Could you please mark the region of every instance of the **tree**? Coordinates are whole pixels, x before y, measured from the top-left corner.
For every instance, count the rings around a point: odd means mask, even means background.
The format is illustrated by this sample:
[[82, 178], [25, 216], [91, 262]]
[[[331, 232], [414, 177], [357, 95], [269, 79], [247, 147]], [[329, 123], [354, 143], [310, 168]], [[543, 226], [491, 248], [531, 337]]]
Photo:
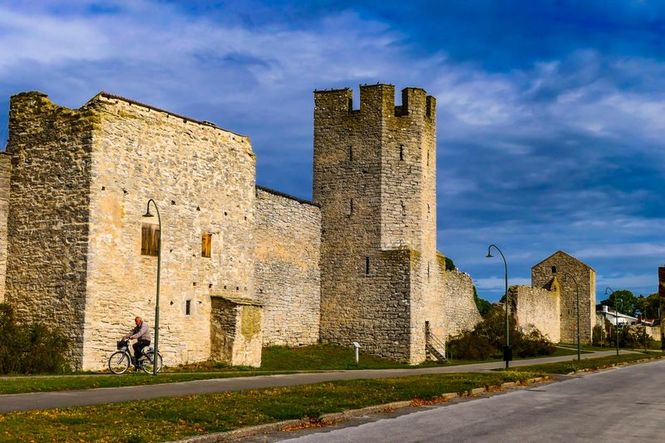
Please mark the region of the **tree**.
[[658, 293], [654, 293], [647, 296], [640, 295], [637, 299], [636, 303], [639, 310], [643, 317], [650, 319], [658, 319], [659, 315], [660, 301]]
[[480, 314], [485, 319], [491, 311], [492, 307], [492, 303], [484, 299], [480, 298], [477, 292], [475, 285], [473, 287], [474, 301]]
[[449, 271], [454, 270], [456, 270], [456, 267], [454, 262], [451, 258], [447, 257], [445, 257], [445, 270]]
[[[611, 294], [607, 299], [602, 301], [601, 304], [617, 310], [621, 313], [632, 316], [635, 316], [636, 311], [639, 309], [638, 299], [630, 290], [617, 290]], [[618, 300], [618, 306], [616, 305]]]

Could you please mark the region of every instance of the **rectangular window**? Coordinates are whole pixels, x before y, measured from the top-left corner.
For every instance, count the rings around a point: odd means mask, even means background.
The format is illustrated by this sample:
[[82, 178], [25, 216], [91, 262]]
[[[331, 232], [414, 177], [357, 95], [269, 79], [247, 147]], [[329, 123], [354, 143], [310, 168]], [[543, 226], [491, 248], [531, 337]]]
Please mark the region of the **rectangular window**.
[[160, 233], [158, 225], [146, 223], [143, 223], [142, 226], [141, 249], [141, 255], [154, 256], [158, 256], [159, 248], [159, 235]]
[[354, 204], [353, 199], [350, 199], [349, 204], [349, 216], [353, 215], [354, 209]]
[[367, 257], [365, 259], [365, 273], [367, 276], [370, 272], [370, 259], [371, 258]]
[[191, 315], [191, 300], [186, 300], [185, 313], [187, 315]]
[[349, 146], [349, 161], [352, 162], [353, 160], [353, 147], [351, 146]]
[[201, 256], [203, 257], [210, 258], [211, 256], [211, 248], [212, 234], [210, 233], [204, 233], [202, 236], [202, 249]]
[[403, 161], [404, 159], [404, 145], [400, 145], [399, 150], [399, 157], [400, 161]]

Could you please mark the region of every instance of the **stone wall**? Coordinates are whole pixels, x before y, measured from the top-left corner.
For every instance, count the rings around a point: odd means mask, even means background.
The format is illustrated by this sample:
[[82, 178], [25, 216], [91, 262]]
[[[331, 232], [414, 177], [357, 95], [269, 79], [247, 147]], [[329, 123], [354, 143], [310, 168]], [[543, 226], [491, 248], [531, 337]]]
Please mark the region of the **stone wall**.
[[[154, 323], [157, 257], [141, 254], [142, 224], [158, 222], [157, 217], [143, 217], [149, 199], [154, 199], [160, 211], [162, 231], [160, 306], [160, 351], [168, 365], [204, 360], [210, 356], [211, 294], [249, 298], [254, 297], [254, 234], [255, 158], [248, 138], [205, 123], [198, 122], [128, 100], [102, 93], [89, 102], [101, 118], [94, 135], [90, 192], [90, 227], [85, 334], [84, 369], [101, 368], [116, 339], [129, 328], [135, 315], [142, 315], [152, 328]], [[212, 234], [210, 258], [202, 255], [203, 234]]]
[[444, 328], [445, 332], [444, 339], [473, 329], [482, 319], [477, 307], [474, 299], [473, 282], [470, 275], [465, 273], [454, 270], [444, 271], [442, 278], [443, 284], [443, 291], [442, 291], [444, 303], [443, 316], [445, 323]]
[[425, 359], [425, 323], [431, 316], [433, 329], [440, 329], [442, 321], [432, 308], [437, 298], [436, 266], [435, 137], [434, 100], [419, 89], [408, 88], [403, 91], [402, 106], [395, 107], [393, 85], [372, 85], [360, 87], [360, 110], [353, 110], [351, 89], [315, 92], [314, 135], [314, 200], [321, 205], [322, 219], [321, 274], [321, 337], [323, 341], [346, 345], [353, 341], [361, 341], [367, 351], [385, 357], [416, 363]]
[[262, 306], [251, 299], [233, 298], [213, 295], [211, 303], [211, 358], [222, 361], [234, 366], [246, 366], [261, 367], [262, 337]]
[[579, 291], [580, 341], [584, 343], [590, 343], [592, 338], [592, 329], [595, 322], [596, 290], [595, 283], [596, 279], [595, 272], [592, 268], [566, 253], [562, 251], [558, 251], [532, 268], [532, 287], [548, 287], [556, 274], [560, 287], [561, 295], [560, 308], [561, 342], [572, 343], [576, 341], [577, 333], [577, 296]]
[[321, 214], [318, 206], [265, 188], [256, 187], [256, 253], [256, 283], [257, 297], [263, 304], [263, 340], [265, 345], [278, 345], [299, 346], [317, 343], [319, 338], [320, 310], [320, 275], [319, 266], [321, 241]]
[[11, 159], [10, 155], [4, 152], [0, 152], [0, 303], [4, 302], [5, 294], [5, 284], [7, 261], [7, 221], [9, 202], [11, 170]]
[[[29, 92], [11, 97], [7, 153], [11, 158], [11, 186], [7, 219], [7, 255], [5, 300], [13, 306], [20, 322], [41, 321], [53, 327], [60, 327], [69, 336], [71, 360], [75, 367], [81, 368], [83, 354], [86, 285], [88, 273], [89, 209], [91, 178], [92, 135], [99, 127], [101, 115], [90, 107], [72, 110], [56, 106], [43, 93]], [[107, 349], [114, 348], [116, 336]], [[132, 325], [129, 317], [127, 325]]]
[[518, 328], [527, 333], [537, 330], [554, 343], [560, 342], [560, 334], [561, 330], [560, 321], [560, 295], [558, 283], [555, 283], [552, 290], [541, 288], [534, 288], [526, 286], [513, 286], [509, 288], [509, 297], [512, 311], [512, 315], [516, 322]]

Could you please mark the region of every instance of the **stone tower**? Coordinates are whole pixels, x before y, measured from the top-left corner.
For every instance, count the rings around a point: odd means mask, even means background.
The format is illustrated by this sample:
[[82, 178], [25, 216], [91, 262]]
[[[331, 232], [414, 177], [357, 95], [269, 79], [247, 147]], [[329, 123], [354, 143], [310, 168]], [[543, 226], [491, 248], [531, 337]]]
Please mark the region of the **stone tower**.
[[353, 341], [359, 341], [364, 350], [385, 357], [417, 364], [425, 359], [425, 328], [443, 337], [443, 302], [440, 296], [444, 272], [441, 257], [437, 260], [436, 243], [436, 132], [435, 99], [419, 88], [407, 88], [402, 91], [402, 106], [395, 106], [395, 86], [379, 84], [360, 86], [360, 110], [353, 110], [351, 89], [315, 91], [313, 197], [322, 210], [321, 263], [321, 341], [346, 345]]
[[591, 343], [592, 331], [595, 321], [596, 291], [596, 274], [592, 268], [570, 255], [562, 251], [558, 251], [532, 267], [532, 286], [540, 288], [548, 286], [555, 276], [560, 284], [560, 341], [566, 343], [576, 343], [577, 331], [577, 297], [579, 289], [580, 337], [581, 343]]

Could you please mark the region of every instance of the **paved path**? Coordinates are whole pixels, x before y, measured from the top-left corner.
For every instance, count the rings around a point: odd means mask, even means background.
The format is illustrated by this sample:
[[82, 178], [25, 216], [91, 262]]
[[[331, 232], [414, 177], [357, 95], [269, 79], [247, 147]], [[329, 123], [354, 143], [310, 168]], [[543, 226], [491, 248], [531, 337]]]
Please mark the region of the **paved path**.
[[369, 418], [370, 422], [359, 424], [349, 423], [343, 428], [301, 432], [308, 434], [296, 438], [281, 433], [261, 441], [274, 441], [288, 437], [290, 441], [304, 443], [348, 442], [381, 443], [397, 441], [401, 443], [420, 442], [630, 442], [663, 441], [665, 410], [665, 361], [659, 361], [620, 368], [568, 379], [562, 382], [536, 386], [499, 395], [425, 409], [389, 418]]
[[[339, 380], [381, 378], [431, 374], [462, 372], [481, 372], [504, 367], [504, 362], [491, 362], [466, 365], [433, 367], [413, 369], [395, 369], [355, 370], [275, 375], [248, 377], [214, 379], [164, 384], [50, 392], [21, 394], [0, 395], [0, 413], [19, 410], [58, 408], [73, 406], [91, 405], [174, 396], [223, 392], [250, 389], [276, 387], [316, 383]], [[574, 356], [566, 356], [541, 358], [515, 361], [511, 363], [513, 367], [573, 360]], [[615, 351], [603, 351], [581, 355], [583, 359], [615, 355]], [[623, 354], [631, 351], [622, 351]]]

